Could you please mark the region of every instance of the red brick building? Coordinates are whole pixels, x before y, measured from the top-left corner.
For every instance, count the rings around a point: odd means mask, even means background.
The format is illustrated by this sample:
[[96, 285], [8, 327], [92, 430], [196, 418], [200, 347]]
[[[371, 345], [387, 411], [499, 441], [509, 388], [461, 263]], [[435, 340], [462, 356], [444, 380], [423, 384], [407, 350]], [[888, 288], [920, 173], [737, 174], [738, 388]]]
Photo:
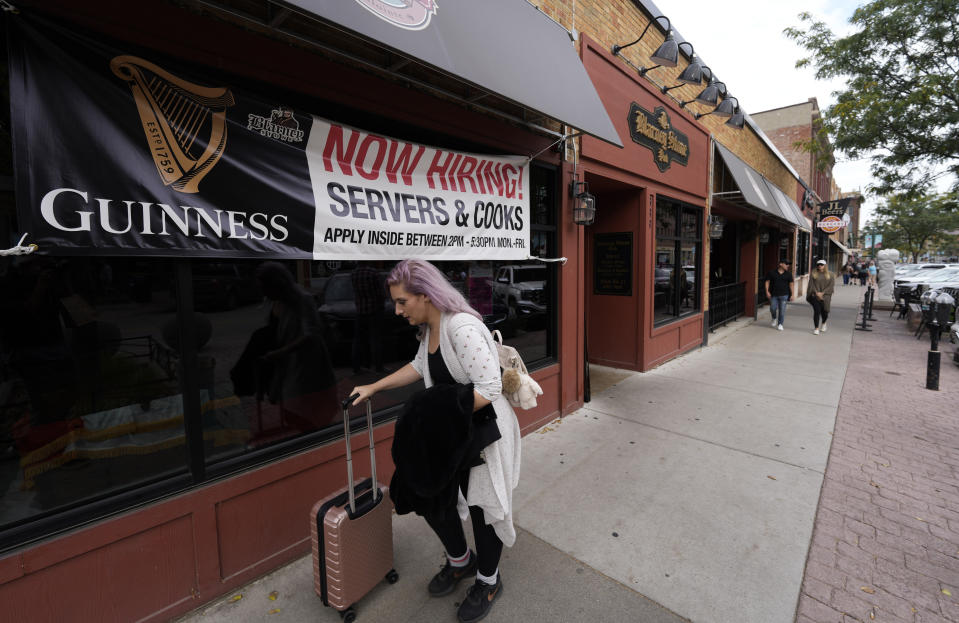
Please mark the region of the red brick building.
[[[860, 198], [858, 193], [843, 193], [834, 180], [832, 170], [834, 162], [831, 144], [819, 134], [822, 128], [821, 115], [817, 99], [813, 97], [804, 102], [752, 114], [753, 119], [802, 178], [808, 182], [811, 200], [804, 202], [807, 215], [815, 220], [814, 204], [846, 198], [850, 199], [847, 210], [849, 224], [839, 231], [828, 235], [817, 229], [812, 240], [811, 257], [826, 257], [834, 270], [841, 266], [858, 240]], [[818, 150], [810, 150], [802, 146], [816, 140], [820, 146]]]

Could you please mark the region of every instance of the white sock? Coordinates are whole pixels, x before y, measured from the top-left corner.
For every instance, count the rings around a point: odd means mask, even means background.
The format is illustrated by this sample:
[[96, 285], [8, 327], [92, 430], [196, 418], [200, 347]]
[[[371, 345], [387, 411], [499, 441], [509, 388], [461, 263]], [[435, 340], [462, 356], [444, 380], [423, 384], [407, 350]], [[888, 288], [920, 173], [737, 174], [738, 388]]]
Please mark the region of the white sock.
[[447, 552], [447, 557], [452, 567], [466, 567], [470, 560], [471, 551], [467, 548], [467, 552], [463, 555], [459, 557], [452, 557]]
[[476, 579], [488, 585], [495, 585], [497, 581], [498, 577], [498, 568], [492, 576], [483, 576], [478, 570], [476, 575]]

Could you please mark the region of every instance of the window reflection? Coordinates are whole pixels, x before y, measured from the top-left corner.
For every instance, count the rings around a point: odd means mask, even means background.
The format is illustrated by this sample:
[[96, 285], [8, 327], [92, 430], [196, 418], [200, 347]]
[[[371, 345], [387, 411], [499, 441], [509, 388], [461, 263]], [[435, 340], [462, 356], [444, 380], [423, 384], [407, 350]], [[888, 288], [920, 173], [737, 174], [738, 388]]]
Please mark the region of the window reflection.
[[[357, 384], [369, 383], [409, 363], [417, 350], [416, 329], [395, 314], [385, 281], [393, 262], [264, 262], [252, 259], [189, 259], [194, 313], [188, 320], [195, 343], [181, 344], [175, 263], [166, 259], [55, 258], [35, 255], [0, 259], [0, 486], [5, 491], [0, 509], [0, 527], [27, 521], [33, 516], [190, 473], [184, 422], [183, 361], [191, 355], [199, 402], [186, 405], [201, 418], [203, 460], [212, 463], [243, 456], [257, 457], [279, 442], [319, 432], [337, 433], [341, 426], [338, 402]], [[530, 261], [452, 261], [435, 263], [493, 329], [499, 329], [532, 370], [556, 357], [556, 265]], [[531, 170], [531, 254], [556, 257], [556, 170], [534, 165]], [[378, 395], [373, 402], [377, 411], [398, 405], [419, 388], [412, 386]]]
[[[297, 262], [259, 262], [247, 260], [210, 263], [198, 260], [193, 263], [193, 283], [197, 302], [206, 297], [198, 292], [206, 285], [211, 274], [226, 275], [232, 280], [239, 279], [250, 295], [238, 295], [227, 303], [202, 307], [207, 311], [196, 314], [211, 326], [211, 339], [197, 352], [197, 365], [210, 388], [207, 394], [201, 393], [201, 410], [204, 414], [205, 452], [207, 459], [219, 459], [264, 447], [286, 439], [323, 429], [338, 422], [338, 389], [329, 346], [329, 337], [322, 321], [314, 295], [309, 288], [297, 282]], [[235, 431], [234, 436], [217, 438], [209, 433], [218, 429]]]
[[0, 430], [5, 450], [0, 458], [0, 485], [5, 493], [0, 510], [1, 525], [155, 477], [186, 470], [182, 399], [171, 264], [165, 261], [62, 259], [33, 255], [0, 261]]
[[798, 239], [796, 259], [796, 275], [806, 275], [809, 271], [810, 232], [800, 231], [798, 234]]
[[656, 220], [656, 233], [657, 237], [676, 237], [676, 211], [673, 209], [661, 209], [657, 203]]
[[[270, 280], [264, 281], [262, 264], [252, 260], [193, 261], [194, 288], [199, 314], [212, 324], [212, 337], [197, 356], [210, 388], [203, 406], [205, 426], [242, 431], [231, 439], [206, 443], [207, 460], [217, 460], [259, 449], [296, 436], [341, 426], [335, 401], [345, 398], [355, 385], [370, 383], [406, 365], [416, 355], [416, 328], [395, 313], [386, 282], [395, 261], [341, 261], [268, 263]], [[554, 266], [531, 260], [527, 261], [441, 261], [433, 262], [479, 313], [490, 330], [499, 329], [509, 344], [517, 349], [531, 368], [555, 355], [553, 285], [558, 276]], [[548, 257], [556, 254], [555, 207], [547, 207], [555, 199], [555, 170], [533, 166], [531, 180], [534, 207], [529, 248], [533, 254]], [[398, 405], [420, 388], [414, 385], [376, 395], [373, 406], [376, 411]]]
[[[657, 232], [654, 261], [654, 323], [662, 323], [700, 309], [699, 290], [698, 286], [701, 269], [700, 248], [702, 210], [662, 196], [657, 196], [656, 210]], [[677, 221], [681, 225], [677, 233], [676, 225]]]

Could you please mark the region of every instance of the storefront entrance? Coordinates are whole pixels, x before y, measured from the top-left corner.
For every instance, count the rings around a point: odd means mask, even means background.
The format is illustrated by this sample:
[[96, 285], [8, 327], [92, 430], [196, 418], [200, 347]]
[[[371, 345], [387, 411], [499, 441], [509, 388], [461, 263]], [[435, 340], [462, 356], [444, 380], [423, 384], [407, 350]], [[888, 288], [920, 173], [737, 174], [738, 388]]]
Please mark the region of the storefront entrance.
[[586, 251], [585, 264], [587, 348], [590, 362], [613, 367], [636, 369], [640, 368], [642, 343], [640, 327], [645, 326], [645, 306], [641, 295], [643, 279], [642, 274], [648, 265], [643, 260], [646, 256], [641, 234], [642, 189], [634, 186], [599, 176], [587, 176], [591, 191], [595, 194], [598, 208], [595, 223], [586, 228]]

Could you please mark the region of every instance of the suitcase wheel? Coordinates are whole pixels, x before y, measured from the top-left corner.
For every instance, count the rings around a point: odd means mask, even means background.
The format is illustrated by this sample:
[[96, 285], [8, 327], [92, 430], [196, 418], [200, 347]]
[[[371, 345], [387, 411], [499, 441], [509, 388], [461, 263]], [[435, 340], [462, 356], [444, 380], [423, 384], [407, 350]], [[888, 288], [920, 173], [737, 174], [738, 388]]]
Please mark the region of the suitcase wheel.
[[399, 578], [398, 574], [395, 570], [391, 569], [385, 576], [386, 580], [389, 584], [395, 584]]
[[345, 610], [340, 612], [341, 619], [346, 623], [353, 623], [356, 619], [356, 612], [353, 606], [351, 606]]

